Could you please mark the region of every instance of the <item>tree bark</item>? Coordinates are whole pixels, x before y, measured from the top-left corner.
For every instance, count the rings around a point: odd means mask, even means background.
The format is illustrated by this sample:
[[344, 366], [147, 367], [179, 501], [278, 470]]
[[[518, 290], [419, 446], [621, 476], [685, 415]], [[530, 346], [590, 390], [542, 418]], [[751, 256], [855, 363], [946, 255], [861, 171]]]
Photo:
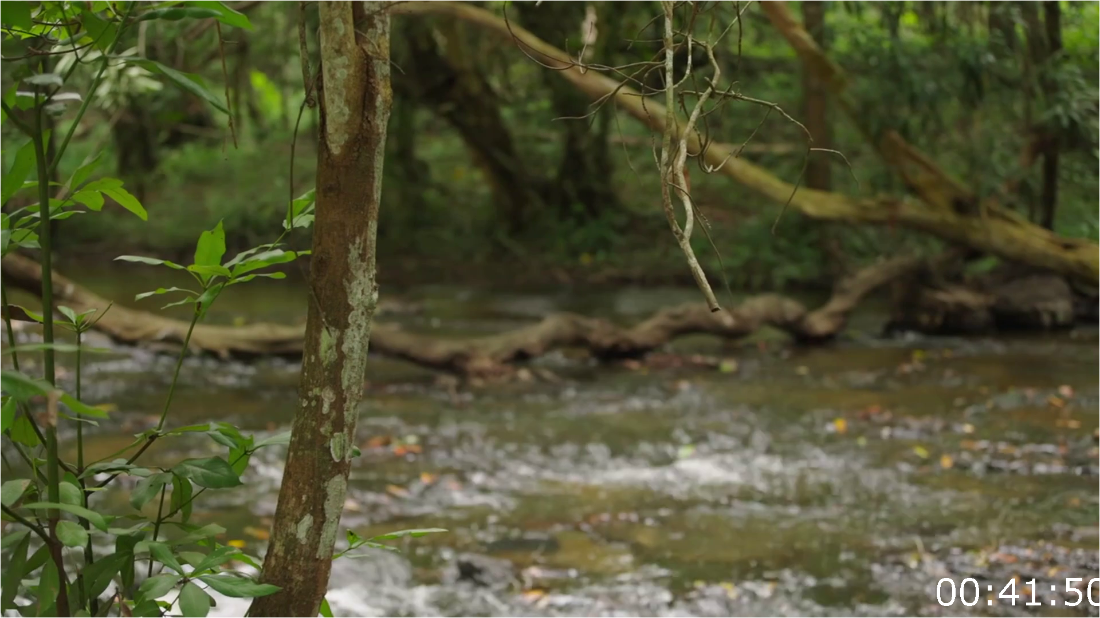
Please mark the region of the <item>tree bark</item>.
[[[410, 22], [403, 25], [401, 33], [410, 52], [405, 60], [404, 72], [394, 75], [394, 85], [400, 94], [412, 96], [435, 111], [457, 130], [475, 158], [477, 165], [483, 170], [492, 189], [497, 218], [511, 235], [519, 235], [526, 228], [531, 212], [539, 210], [541, 201], [518, 149], [505, 123], [491, 85], [478, 73], [463, 65], [460, 59], [440, 50], [430, 27], [422, 23]], [[451, 41], [452, 50], [459, 44]]]
[[[1042, 169], [1042, 195], [1040, 224], [1049, 231], [1054, 229], [1058, 197], [1058, 183], [1060, 148], [1060, 127], [1047, 126], [1045, 130], [1046, 135]], [[1046, 47], [1045, 66], [1040, 67], [1044, 96], [1049, 102], [1057, 96], [1058, 81], [1051, 77], [1051, 72], [1056, 70], [1056, 57], [1062, 48], [1060, 5], [1057, 1], [1052, 0], [1043, 3], [1045, 32], [1047, 43]]]
[[[826, 220], [887, 225], [895, 223], [1013, 261], [1045, 268], [1092, 283], [1100, 277], [1100, 253], [1095, 243], [1061, 237], [1030, 223], [991, 198], [979, 202], [974, 194], [893, 133], [876, 136], [864, 125], [864, 129], [884, 158], [898, 169], [921, 200], [893, 197], [857, 198], [804, 188], [798, 189], [747, 161], [733, 157], [737, 147], [711, 142], [704, 154], [706, 163], [757, 193], [781, 204], [785, 203], [811, 217]], [[573, 66], [568, 56], [513, 23], [510, 27], [487, 11], [461, 3], [443, 2], [410, 2], [394, 5], [393, 14], [437, 14], [459, 19], [475, 24], [521, 46], [594, 100], [607, 97], [625, 111], [660, 133], [664, 128], [664, 107], [655, 101], [642, 99], [637, 91], [593, 70], [584, 72]], [[793, 42], [803, 61], [820, 74], [842, 108], [859, 123], [862, 119], [845, 89], [846, 77], [827, 59], [790, 15], [783, 3], [771, 2], [761, 5], [788, 39]], [[689, 149], [695, 153], [701, 149], [697, 135], [689, 136]]]
[[[618, 196], [611, 181], [613, 170], [607, 131], [609, 124], [609, 109], [598, 110], [594, 119], [588, 115], [594, 111], [588, 97], [547, 72], [543, 72], [544, 82], [550, 91], [551, 109], [562, 140], [562, 156], [555, 182], [550, 187], [558, 213], [564, 219], [581, 222], [596, 220], [604, 213], [619, 208]], [[590, 5], [584, 2], [547, 2], [537, 6], [532, 2], [520, 2], [513, 5], [534, 34], [543, 40], [562, 45], [577, 54], [583, 49], [582, 40], [587, 33], [583, 28]], [[613, 3], [599, 3], [606, 13], [619, 7]], [[610, 46], [597, 42], [596, 46], [609, 51]], [[614, 60], [603, 58], [601, 62], [614, 65]], [[611, 37], [604, 31], [603, 41]]]
[[319, 91], [321, 127], [318, 148], [316, 207], [309, 286], [310, 305], [304, 339], [299, 398], [268, 551], [264, 560], [263, 581], [281, 587], [278, 593], [256, 599], [249, 610], [251, 616], [317, 616], [327, 588], [333, 551], [346, 493], [373, 315], [377, 305], [376, 260], [376, 235], [387, 124], [391, 105], [389, 54], [390, 21], [386, 11], [368, 11], [366, 2], [335, 1], [319, 3], [321, 72]]
[[[895, 258], [870, 266], [838, 282], [829, 301], [812, 311], [797, 301], [774, 293], [755, 296], [715, 314], [701, 303], [663, 309], [632, 327], [624, 328], [605, 320], [569, 313], [551, 314], [538, 323], [503, 333], [476, 338], [449, 339], [402, 331], [394, 325], [374, 324], [370, 337], [370, 347], [373, 352], [469, 378], [488, 378], [509, 375], [515, 364], [564, 347], [582, 348], [601, 360], [641, 357], [681, 336], [704, 333], [732, 340], [743, 337], [768, 324], [785, 331], [798, 341], [808, 343], [829, 340], [845, 327], [848, 315], [865, 296], [883, 285], [923, 268], [926, 261], [915, 258]], [[189, 344], [196, 350], [227, 356], [285, 355], [298, 357], [307, 349], [306, 364], [316, 355], [316, 342], [301, 327], [255, 324], [243, 327], [196, 325]], [[189, 323], [115, 305], [97, 323], [95, 328], [124, 343], [164, 342], [181, 345]], [[55, 305], [63, 304], [79, 312], [92, 308], [105, 309], [109, 302], [54, 271]], [[13, 254], [2, 261], [4, 279], [12, 286], [34, 292], [40, 291], [41, 269], [35, 261]], [[311, 443], [325, 463], [329, 453], [328, 442]], [[314, 421], [328, 418], [310, 407]], [[316, 405], [316, 399], [306, 396], [303, 404]], [[278, 513], [275, 534], [280, 534]], [[303, 373], [303, 393], [308, 384]]]

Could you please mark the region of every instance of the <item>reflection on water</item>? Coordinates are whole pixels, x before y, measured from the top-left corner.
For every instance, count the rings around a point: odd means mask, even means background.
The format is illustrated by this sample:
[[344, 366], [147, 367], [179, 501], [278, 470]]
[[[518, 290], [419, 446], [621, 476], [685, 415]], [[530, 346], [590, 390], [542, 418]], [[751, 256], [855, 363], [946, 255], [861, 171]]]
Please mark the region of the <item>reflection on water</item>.
[[[400, 363], [372, 357], [359, 431], [361, 454], [355, 465], [343, 522], [365, 536], [408, 527], [443, 527], [451, 531], [401, 544], [402, 553], [341, 560], [334, 567], [329, 601], [339, 615], [882, 615], [982, 613], [988, 608], [940, 607], [935, 601], [934, 584], [941, 576], [1002, 584], [1013, 576], [1040, 579], [1040, 591], [1067, 578], [1097, 576], [1097, 340], [1095, 332], [1024, 339], [867, 339], [880, 319], [870, 312], [855, 318], [852, 338], [832, 346], [793, 351], [767, 337], [736, 349], [704, 338], [676, 346], [737, 357], [738, 372], [602, 367], [560, 355], [551, 360], [562, 384], [513, 384], [457, 394], [434, 384], [431, 373]], [[401, 297], [421, 304], [423, 312], [400, 318], [415, 327], [478, 334], [528, 322], [554, 310], [576, 310], [628, 321], [670, 302], [696, 299], [694, 290], [492, 295], [454, 289], [402, 290]], [[258, 434], [286, 429], [295, 408], [298, 365], [281, 360], [247, 364], [189, 358], [170, 422], [181, 425], [209, 420], [230, 421]], [[85, 399], [118, 407], [90, 441], [90, 458], [114, 452], [157, 420], [172, 360], [117, 347], [111, 354], [89, 358]], [[247, 491], [205, 495], [193, 517], [222, 524], [258, 554], [274, 510], [284, 452], [268, 449], [252, 460]], [[212, 319], [295, 321], [305, 308], [295, 286], [274, 284], [226, 300]], [[218, 446], [193, 437], [159, 441], [149, 454], [151, 464], [214, 451]], [[141, 290], [143, 281], [98, 279], [86, 278], [99, 292], [118, 297]], [[218, 615], [240, 615], [243, 605], [219, 598]], [[71, 381], [71, 358], [65, 357], [63, 376]], [[125, 500], [124, 490], [101, 500]]]

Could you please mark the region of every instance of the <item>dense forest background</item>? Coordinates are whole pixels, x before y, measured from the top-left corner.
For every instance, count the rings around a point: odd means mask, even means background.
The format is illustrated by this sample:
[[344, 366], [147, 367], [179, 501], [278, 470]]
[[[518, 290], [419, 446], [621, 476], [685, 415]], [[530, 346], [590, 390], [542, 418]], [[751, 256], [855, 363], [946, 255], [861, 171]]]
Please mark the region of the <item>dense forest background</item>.
[[[611, 105], [595, 108], [589, 99], [511, 44], [455, 19], [395, 17], [393, 44], [395, 101], [389, 131], [379, 242], [382, 278], [424, 280], [494, 274], [541, 281], [686, 280], [690, 277], [661, 210], [651, 131]], [[1065, 236], [1097, 239], [1098, 10], [1096, 3], [928, 2], [808, 2], [797, 5], [807, 29], [849, 75], [864, 118], [876, 127], [890, 128], [984, 196], [999, 194], [1006, 205]], [[227, 91], [230, 116], [132, 65], [111, 69], [60, 168], [65, 178], [92, 152], [105, 147], [120, 175], [152, 214], [147, 224], [120, 211], [59, 222], [57, 250], [64, 256], [149, 250], [168, 256], [190, 252], [195, 237], [212, 222], [224, 218], [230, 249], [252, 246], [278, 228], [289, 195], [310, 189], [315, 174], [316, 108], [303, 108], [291, 167], [293, 137], [305, 93], [299, 56], [298, 9], [283, 3], [245, 2], [236, 4], [255, 28], [218, 30], [203, 23], [148, 21], [135, 28], [122, 53], [144, 56], [205, 78], [212, 92]], [[740, 155], [790, 182], [861, 196], [905, 193], [906, 188], [843, 115], [832, 108], [822, 85], [806, 74], [794, 52], [757, 6], [729, 4], [723, 12], [745, 11], [737, 32], [724, 38], [717, 59], [740, 93], [777, 104], [810, 131], [815, 147], [836, 149], [843, 157], [817, 152], [808, 157], [805, 131], [769, 108], [737, 100], [706, 118], [713, 139], [744, 146]], [[696, 250], [709, 273], [743, 289], [819, 284], [874, 257], [935, 248], [936, 239], [900, 228], [823, 224], [757, 196], [722, 175], [694, 171], [692, 189], [715, 245], [696, 234]], [[589, 63], [623, 67], [649, 58], [654, 48], [656, 6], [651, 3], [518, 3], [476, 2]], [[12, 126], [4, 125], [5, 165], [14, 157]]]

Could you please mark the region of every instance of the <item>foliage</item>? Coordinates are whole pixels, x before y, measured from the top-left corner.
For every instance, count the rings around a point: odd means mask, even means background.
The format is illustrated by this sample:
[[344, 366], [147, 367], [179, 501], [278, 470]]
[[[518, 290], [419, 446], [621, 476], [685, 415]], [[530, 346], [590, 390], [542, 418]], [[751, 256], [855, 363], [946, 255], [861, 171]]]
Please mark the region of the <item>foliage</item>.
[[[224, 289], [260, 278], [283, 278], [284, 273], [267, 269], [288, 263], [310, 252], [290, 250], [284, 242], [290, 232], [311, 226], [313, 201], [311, 190], [285, 207], [285, 226], [275, 242], [260, 244], [226, 259], [226, 232], [222, 222], [200, 234], [190, 264], [127, 254], [116, 259], [184, 271], [193, 278], [193, 286], [161, 288], [137, 295], [136, 300], [167, 294], [174, 299], [166, 307], [183, 305], [192, 307], [191, 327], [180, 351], [158, 423], [116, 454], [93, 461], [84, 460], [83, 426], [109, 418], [107, 412], [81, 401], [81, 354], [89, 351], [81, 338], [111, 307], [78, 312], [62, 305], [53, 312], [49, 277], [44, 274], [42, 313], [21, 308], [23, 314], [43, 325], [44, 343], [16, 346], [11, 319], [16, 307], [2, 298], [11, 369], [2, 371], [2, 432], [24, 463], [28, 478], [6, 478], [0, 491], [6, 527], [2, 542], [5, 559], [0, 609], [27, 615], [111, 615], [162, 616], [174, 611], [186, 616], [206, 616], [212, 604], [210, 589], [224, 596], [254, 598], [278, 591], [276, 586], [257, 582], [240, 568], [261, 566], [257, 558], [217, 540], [226, 530], [217, 524], [192, 522], [193, 503], [206, 491], [239, 488], [252, 455], [260, 449], [287, 443], [288, 434], [258, 440], [220, 421], [169, 429], [169, 412], [192, 331]], [[136, 24], [165, 23], [189, 25], [213, 19], [227, 26], [251, 29], [248, 18], [219, 2], [111, 3], [5, 3], [2, 20], [5, 50], [23, 49], [26, 61], [4, 75], [13, 78], [3, 97], [4, 121], [22, 134], [4, 177], [1, 254], [41, 248], [43, 273], [50, 273], [51, 223], [116, 205], [143, 223], [149, 218], [146, 209], [118, 177], [98, 176], [104, 153], [93, 149], [62, 183], [51, 179], [93, 99], [109, 110], [120, 88], [159, 92], [154, 75], [219, 112], [228, 113], [230, 103], [198, 77], [141, 57], [133, 51], [114, 53]], [[226, 450], [223, 455], [185, 459], [169, 466], [142, 465], [140, 458], [155, 441], [201, 433]], [[76, 351], [75, 393], [67, 393], [55, 386], [53, 356], [60, 351]], [[132, 482], [128, 512], [103, 512], [98, 495], [126, 478]], [[76, 461], [59, 458], [58, 427], [63, 421], [76, 425]], [[19, 354], [31, 350], [43, 352], [46, 373], [41, 380], [20, 371]], [[57, 147], [45, 120], [64, 117], [75, 104], [80, 105]], [[76, 345], [54, 342], [55, 325], [74, 332]], [[79, 68], [90, 65], [96, 74], [81, 92]], [[40, 51], [62, 56], [51, 72]], [[68, 555], [67, 547], [77, 551], [81, 559]], [[414, 537], [431, 531], [407, 531]]]

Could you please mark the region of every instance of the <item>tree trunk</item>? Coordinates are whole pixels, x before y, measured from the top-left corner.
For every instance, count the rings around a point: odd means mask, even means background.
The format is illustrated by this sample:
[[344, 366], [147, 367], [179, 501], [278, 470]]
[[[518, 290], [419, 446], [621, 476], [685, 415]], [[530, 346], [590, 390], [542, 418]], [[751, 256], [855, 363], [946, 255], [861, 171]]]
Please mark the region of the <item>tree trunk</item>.
[[[996, 201], [995, 196], [981, 201], [973, 193], [894, 133], [874, 134], [845, 87], [848, 80], [801, 29], [780, 1], [760, 5], [807, 64], [820, 73], [839, 107], [853, 118], [885, 160], [896, 168], [921, 200], [892, 197], [856, 198], [804, 188], [799, 189], [743, 159], [732, 157], [737, 147], [712, 141], [704, 153], [705, 162], [725, 175], [779, 204], [787, 204], [811, 217], [823, 220], [886, 225], [895, 223], [1013, 261], [1049, 269], [1093, 284], [1100, 275], [1100, 258], [1095, 242], [1060, 237], [1028, 222]], [[664, 106], [652, 100], [643, 101], [637, 91], [595, 71], [582, 71], [575, 67], [568, 56], [515, 24], [509, 25], [487, 11], [462, 3], [448, 2], [407, 2], [394, 5], [393, 14], [437, 14], [467, 21], [507, 39], [521, 41], [527, 52], [593, 99], [610, 98], [616, 105], [656, 131], [664, 131]], [[694, 134], [688, 136], [691, 152], [700, 151], [699, 137]]]
[[[413, 96], [423, 104], [432, 108], [458, 131], [491, 185], [497, 217], [509, 234], [517, 235], [523, 232], [530, 218], [529, 213], [540, 208], [540, 199], [509, 130], [505, 124], [493, 89], [483, 76], [464, 65], [461, 59], [440, 50], [430, 26], [412, 21], [403, 24], [402, 33], [410, 52], [402, 73], [394, 75], [394, 84], [399, 93]], [[449, 47], [454, 51], [460, 43], [451, 40]]]
[[[815, 73], [802, 67], [802, 103], [804, 123], [812, 138], [814, 148], [833, 149], [831, 125], [828, 112], [828, 90]], [[821, 49], [828, 50], [827, 36], [825, 19], [826, 3], [819, 0], [802, 1], [803, 25]], [[831, 191], [831, 155], [822, 152], [810, 153], [806, 166], [804, 182], [807, 187], [823, 191]], [[835, 230], [832, 225], [825, 225], [820, 231], [820, 250], [824, 257], [830, 273], [834, 276], [845, 271], [845, 259]]]
[[[1053, 231], [1058, 199], [1058, 181], [1060, 150], [1060, 127], [1048, 125], [1045, 129], [1046, 136], [1042, 170], [1042, 196], [1040, 225]], [[1045, 65], [1041, 69], [1044, 96], [1048, 102], [1056, 98], [1058, 82], [1051, 76], [1051, 72], [1056, 70], [1057, 56], [1062, 48], [1060, 5], [1056, 0], [1043, 2], [1047, 46], [1046, 50]]]
[[[555, 183], [551, 185], [555, 205], [560, 216], [565, 219], [580, 222], [597, 220], [603, 212], [614, 211], [618, 206], [618, 196], [611, 181], [613, 171], [607, 134], [610, 109], [599, 110], [595, 119], [588, 116], [593, 109], [589, 98], [551, 74], [543, 71], [544, 82], [550, 91], [551, 110], [562, 141], [562, 156]], [[582, 2], [548, 2], [537, 5], [532, 2], [520, 2], [514, 4], [532, 32], [541, 39], [568, 49], [575, 55], [585, 48], [591, 53], [597, 50], [583, 44], [584, 37], [593, 35], [598, 24], [591, 24], [591, 30], [585, 31], [589, 3]], [[603, 25], [603, 42], [611, 38], [607, 25]], [[606, 12], [617, 8], [615, 4], [600, 3]], [[595, 46], [609, 51], [611, 46], [600, 43], [598, 38]], [[611, 65], [616, 64], [611, 58], [601, 58], [599, 62]]]
[[310, 303], [304, 342], [299, 397], [269, 548], [264, 562], [263, 581], [282, 587], [278, 593], [254, 600], [250, 610], [251, 616], [317, 616], [327, 588], [334, 546], [345, 499], [372, 320], [378, 296], [375, 274], [376, 235], [387, 124], [391, 106], [388, 11], [366, 10], [373, 5], [361, 2], [338, 1], [319, 3], [322, 78], [319, 92], [321, 127], [319, 132], [316, 207], [309, 286]]

